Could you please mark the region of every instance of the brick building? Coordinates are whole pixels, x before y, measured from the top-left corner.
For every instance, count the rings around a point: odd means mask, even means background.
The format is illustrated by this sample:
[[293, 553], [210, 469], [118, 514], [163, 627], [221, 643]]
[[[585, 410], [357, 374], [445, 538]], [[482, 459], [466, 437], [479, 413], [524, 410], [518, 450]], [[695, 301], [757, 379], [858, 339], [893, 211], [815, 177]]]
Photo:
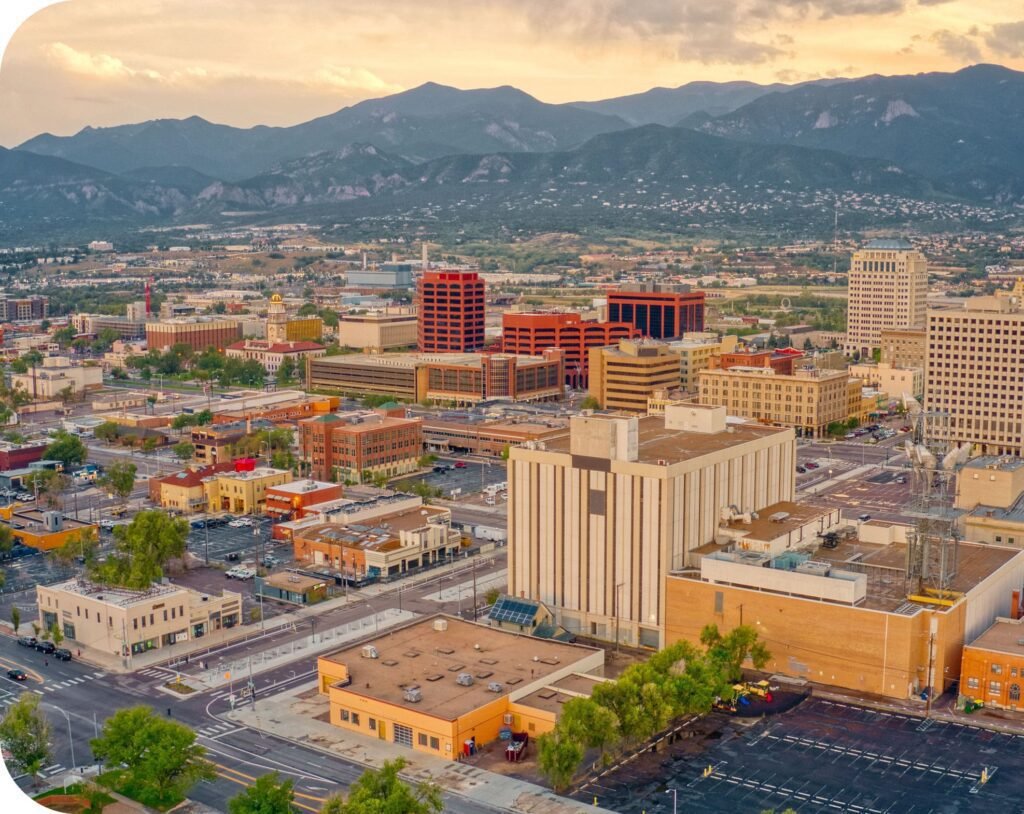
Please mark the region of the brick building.
[[528, 312], [518, 313], [506, 312], [502, 319], [502, 350], [506, 353], [521, 355], [539, 355], [547, 348], [558, 348], [564, 351], [566, 383], [575, 388], [585, 388], [588, 380], [589, 362], [589, 348], [615, 345], [619, 340], [639, 336], [639, 331], [627, 322], [583, 321], [579, 314], [556, 312]]
[[475, 272], [448, 270], [425, 271], [418, 282], [417, 299], [419, 318], [418, 345], [421, 352], [463, 352], [480, 350], [485, 344], [485, 281]]
[[384, 416], [374, 413], [356, 413], [340, 414], [332, 413], [299, 422], [299, 442], [302, 459], [308, 463], [310, 476], [327, 481], [350, 481], [358, 483], [380, 474], [391, 477], [414, 471], [422, 454], [423, 436], [421, 419], [409, 419]]
[[705, 305], [705, 292], [691, 291], [688, 286], [658, 283], [626, 284], [617, 289], [608, 292], [608, 320], [614, 322], [624, 322], [633, 325], [643, 336], [660, 339], [680, 337], [689, 332], [700, 332], [704, 330]]
[[242, 327], [236, 320], [219, 318], [203, 319], [185, 319], [168, 319], [147, 323], [146, 328], [147, 347], [151, 350], [163, 351], [179, 344], [186, 345], [196, 352], [201, 352], [211, 347], [221, 350], [242, 339]]
[[268, 488], [266, 492], [266, 513], [278, 519], [301, 519], [307, 514], [306, 509], [311, 506], [342, 499], [342, 488], [341, 484], [304, 479]]

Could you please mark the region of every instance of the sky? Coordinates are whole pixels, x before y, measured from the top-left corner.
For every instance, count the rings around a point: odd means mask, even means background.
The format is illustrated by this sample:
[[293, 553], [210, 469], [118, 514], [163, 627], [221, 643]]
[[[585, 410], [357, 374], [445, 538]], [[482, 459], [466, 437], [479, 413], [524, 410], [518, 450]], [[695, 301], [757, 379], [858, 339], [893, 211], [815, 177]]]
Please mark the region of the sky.
[[197, 115], [215, 122], [239, 126], [295, 124], [357, 102], [435, 81], [464, 88], [514, 85], [549, 103], [599, 99], [697, 80], [791, 82], [822, 77], [950, 71], [979, 62], [994, 62], [1024, 71], [1024, 3], [1008, 0], [69, 0], [37, 11], [15, 31], [0, 64], [0, 144], [11, 147], [43, 131], [66, 136], [82, 128]]

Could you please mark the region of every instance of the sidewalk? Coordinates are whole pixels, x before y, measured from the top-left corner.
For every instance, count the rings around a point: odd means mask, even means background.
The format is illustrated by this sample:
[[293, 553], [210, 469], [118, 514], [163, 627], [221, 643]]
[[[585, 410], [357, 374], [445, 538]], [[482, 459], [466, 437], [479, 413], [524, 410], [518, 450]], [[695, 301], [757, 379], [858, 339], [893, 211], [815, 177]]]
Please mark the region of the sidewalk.
[[264, 699], [259, 699], [255, 710], [247, 704], [223, 716], [235, 722], [362, 765], [368, 768], [378, 768], [386, 761], [401, 756], [409, 762], [402, 775], [410, 781], [432, 781], [446, 791], [491, 809], [528, 814], [612, 814], [608, 810], [584, 804], [555, 794], [546, 788], [508, 776], [496, 774], [462, 763], [399, 747], [343, 730], [328, 723], [329, 701], [307, 685]]

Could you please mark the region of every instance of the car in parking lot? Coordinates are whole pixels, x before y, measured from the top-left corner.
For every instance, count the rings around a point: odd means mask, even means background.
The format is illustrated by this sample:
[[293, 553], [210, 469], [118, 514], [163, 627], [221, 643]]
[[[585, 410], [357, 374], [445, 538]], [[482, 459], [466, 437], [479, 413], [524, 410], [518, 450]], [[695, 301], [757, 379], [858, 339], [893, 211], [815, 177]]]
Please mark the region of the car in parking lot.
[[858, 521], [863, 522], [867, 522], [871, 520], [871, 515], [866, 513], [858, 516]]
[[37, 639], [35, 637], [23, 636], [18, 638], [17, 643], [22, 646], [30, 647], [34, 648], [37, 643]]
[[27, 680], [27, 674], [23, 670], [16, 668], [12, 668], [7, 670], [7, 677], [13, 680], [19, 681], [23, 681]]
[[228, 561], [237, 562], [239, 559], [239, 552], [229, 552], [225, 558]]
[[264, 567], [269, 568], [273, 568], [280, 564], [280, 560], [276, 557], [272, 555], [266, 555], [263, 559], [263, 563]]
[[242, 566], [238, 566], [231, 569], [225, 573], [225, 577], [233, 579], [238, 579], [244, 581], [255, 577], [255, 570]]
[[453, 465], [457, 469], [463, 469], [467, 467], [467, 465], [465, 461], [458, 461]]
[[797, 467], [796, 465], [796, 472], [802, 474], [806, 473], [807, 469], [803, 466], [802, 465], [798, 465]]
[[53, 654], [56, 659], [63, 661], [69, 661], [72, 659], [72, 655], [71, 651], [65, 648], [56, 648]]
[[51, 654], [55, 652], [56, 647], [52, 641], [38, 641], [35, 645], [36, 650], [45, 654]]
[[813, 470], [819, 468], [819, 464], [812, 462], [808, 462], [804, 464], [804, 465], [807, 470]]

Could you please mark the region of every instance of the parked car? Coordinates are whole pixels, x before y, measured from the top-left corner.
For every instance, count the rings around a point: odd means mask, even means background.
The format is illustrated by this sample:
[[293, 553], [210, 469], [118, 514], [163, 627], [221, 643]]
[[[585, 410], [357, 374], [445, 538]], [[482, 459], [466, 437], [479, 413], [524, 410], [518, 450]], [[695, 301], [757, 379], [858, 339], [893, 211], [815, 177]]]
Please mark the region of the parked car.
[[23, 670], [16, 668], [12, 668], [7, 671], [7, 677], [13, 680], [20, 681], [24, 681], [28, 678], [26, 674]]
[[56, 648], [53, 654], [55, 658], [62, 661], [68, 661], [72, 660], [72, 655], [71, 651], [65, 648]]
[[226, 561], [237, 562], [239, 559], [239, 552], [231, 552], [226, 555]]
[[814, 462], [806, 462], [808, 463], [804, 464], [805, 468], [809, 470], [813, 470], [819, 468], [819, 464], [818, 464]]
[[280, 560], [272, 555], [266, 555], [263, 559], [263, 566], [267, 568], [273, 568], [280, 564]]
[[802, 474], [806, 473], [807, 471], [805, 467], [801, 465], [797, 465], [799, 466], [796, 466], [796, 472]]
[[53, 654], [56, 648], [53, 642], [49, 641], [38, 641], [35, 645], [36, 650], [45, 654]]
[[437, 465], [432, 468], [432, 472], [438, 474], [442, 474], [448, 471], [443, 465]]
[[858, 521], [863, 522], [867, 522], [871, 520], [871, 515], [866, 513], [858, 516]]
[[457, 461], [454, 465], [456, 469], [463, 469], [467, 467], [467, 466], [466, 462], [462, 461]]
[[30, 647], [34, 648], [37, 643], [37, 639], [34, 637], [23, 636], [18, 638], [17, 643], [22, 646]]

